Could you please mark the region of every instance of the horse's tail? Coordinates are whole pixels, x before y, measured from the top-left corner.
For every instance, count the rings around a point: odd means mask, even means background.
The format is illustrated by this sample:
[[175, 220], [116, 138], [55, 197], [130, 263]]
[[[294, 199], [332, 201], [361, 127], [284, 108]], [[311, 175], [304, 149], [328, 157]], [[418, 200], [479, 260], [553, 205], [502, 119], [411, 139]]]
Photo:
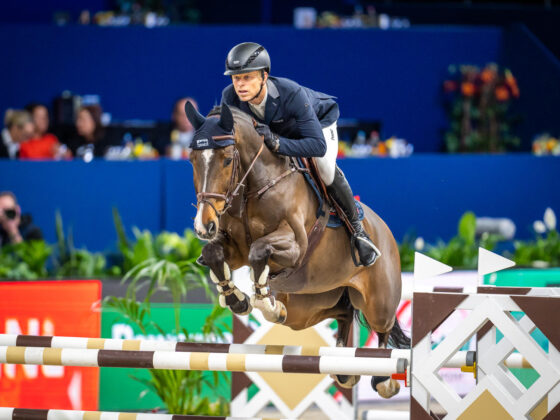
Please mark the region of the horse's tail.
[[[411, 348], [411, 340], [404, 332], [401, 327], [397, 318], [395, 316], [395, 322], [389, 334], [389, 338], [388, 343], [391, 347], [398, 349], [406, 349]], [[372, 331], [371, 325], [370, 327], [360, 310], [355, 310], [354, 314], [357, 321], [369, 331]]]
[[398, 319], [395, 319], [395, 323], [390, 333], [389, 338], [389, 345], [394, 348], [401, 349], [407, 349], [411, 347], [411, 340], [403, 331], [399, 323]]

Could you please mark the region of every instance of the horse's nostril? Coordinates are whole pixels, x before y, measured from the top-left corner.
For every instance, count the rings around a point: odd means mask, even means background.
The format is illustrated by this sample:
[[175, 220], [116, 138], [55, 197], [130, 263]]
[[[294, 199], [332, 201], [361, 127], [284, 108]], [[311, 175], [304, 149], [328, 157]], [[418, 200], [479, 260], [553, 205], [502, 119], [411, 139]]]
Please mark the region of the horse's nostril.
[[207, 231], [209, 235], [214, 235], [216, 231], [216, 224], [214, 222], [210, 222], [207, 227]]

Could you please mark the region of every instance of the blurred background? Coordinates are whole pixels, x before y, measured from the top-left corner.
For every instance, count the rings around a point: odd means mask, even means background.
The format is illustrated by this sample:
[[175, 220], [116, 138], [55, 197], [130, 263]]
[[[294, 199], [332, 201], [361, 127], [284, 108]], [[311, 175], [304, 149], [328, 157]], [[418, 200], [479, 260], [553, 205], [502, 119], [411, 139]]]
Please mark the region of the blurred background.
[[[139, 264], [161, 260], [174, 263], [197, 257], [201, 246], [191, 232], [196, 200], [188, 155], [192, 129], [183, 112], [186, 97], [195, 101], [203, 115], [220, 102], [221, 92], [231, 81], [223, 75], [226, 53], [239, 42], [252, 41], [264, 45], [271, 55], [273, 76], [287, 77], [313, 89], [336, 96], [342, 113], [339, 122], [339, 162], [356, 194], [385, 220], [399, 242], [403, 270], [411, 271], [416, 250], [459, 269], [474, 269], [479, 245], [514, 260], [519, 267], [549, 269], [560, 266], [560, 244], [555, 217], [560, 208], [560, 31], [560, 1], [462, 1], [248, 0], [233, 2], [210, 0], [26, 0], [3, 2], [0, 6], [0, 113], [4, 116], [0, 156], [0, 200], [1, 222], [0, 278], [11, 280], [59, 278], [118, 279]], [[110, 289], [118, 296], [122, 288]]]
[[[99, 251], [110, 245], [113, 231], [110, 210], [115, 205], [128, 225], [157, 232], [164, 229], [178, 231], [190, 226], [192, 190], [188, 163], [163, 161], [121, 164], [95, 161], [89, 166], [81, 163], [95, 158], [122, 161], [163, 158], [186, 159], [190, 127], [183, 114], [181, 98], [194, 98], [204, 114], [219, 102], [228, 79], [222, 75], [225, 57], [232, 45], [249, 40], [263, 44], [272, 55], [272, 75], [288, 77], [307, 87], [337, 96], [340, 107], [340, 157], [365, 158], [340, 161], [357, 194], [387, 220], [399, 241], [410, 231], [430, 240], [451, 238], [461, 213], [470, 210], [481, 216], [512, 218], [520, 238], [530, 237], [532, 224], [549, 207], [558, 210], [559, 196], [553, 193], [559, 162], [533, 156], [560, 154], [557, 104], [560, 100], [560, 38], [556, 29], [560, 10], [554, 2], [404, 2], [310, 1], [305, 3], [268, 0], [240, 2], [198, 1], [55, 1], [9, 2], [4, 4], [0, 20], [4, 64], [0, 69], [0, 109], [8, 126], [7, 110], [29, 110], [38, 118], [48, 118], [40, 129], [21, 133], [22, 139], [54, 134], [41, 142], [25, 142], [1, 167], [2, 189], [14, 191], [25, 211], [31, 212], [49, 240], [54, 240], [54, 211], [59, 209], [64, 220], [73, 225], [76, 243]], [[22, 163], [16, 159], [64, 159], [77, 158], [82, 162]], [[393, 160], [376, 157], [412, 157]]]

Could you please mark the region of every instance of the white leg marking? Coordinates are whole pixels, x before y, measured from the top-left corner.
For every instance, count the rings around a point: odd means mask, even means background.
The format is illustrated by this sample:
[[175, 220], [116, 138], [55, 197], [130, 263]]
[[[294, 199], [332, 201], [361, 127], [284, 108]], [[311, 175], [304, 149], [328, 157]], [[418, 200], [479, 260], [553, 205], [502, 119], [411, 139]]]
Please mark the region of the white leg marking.
[[258, 284], [262, 286], [266, 285], [268, 281], [269, 267], [270, 266], [266, 265], [265, 268], [261, 274], [259, 278]]

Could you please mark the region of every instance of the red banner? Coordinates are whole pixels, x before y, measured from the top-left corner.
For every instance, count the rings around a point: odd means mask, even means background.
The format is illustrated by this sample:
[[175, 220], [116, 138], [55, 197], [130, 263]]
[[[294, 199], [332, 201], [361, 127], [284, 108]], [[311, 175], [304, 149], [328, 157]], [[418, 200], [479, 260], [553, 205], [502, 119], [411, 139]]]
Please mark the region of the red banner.
[[[100, 337], [100, 316], [101, 282], [96, 280], [58, 281], [0, 282], [0, 333], [15, 334]], [[99, 390], [99, 369], [95, 368], [0, 364], [0, 406], [6, 406], [45, 409], [51, 408], [81, 410], [97, 410]]]

